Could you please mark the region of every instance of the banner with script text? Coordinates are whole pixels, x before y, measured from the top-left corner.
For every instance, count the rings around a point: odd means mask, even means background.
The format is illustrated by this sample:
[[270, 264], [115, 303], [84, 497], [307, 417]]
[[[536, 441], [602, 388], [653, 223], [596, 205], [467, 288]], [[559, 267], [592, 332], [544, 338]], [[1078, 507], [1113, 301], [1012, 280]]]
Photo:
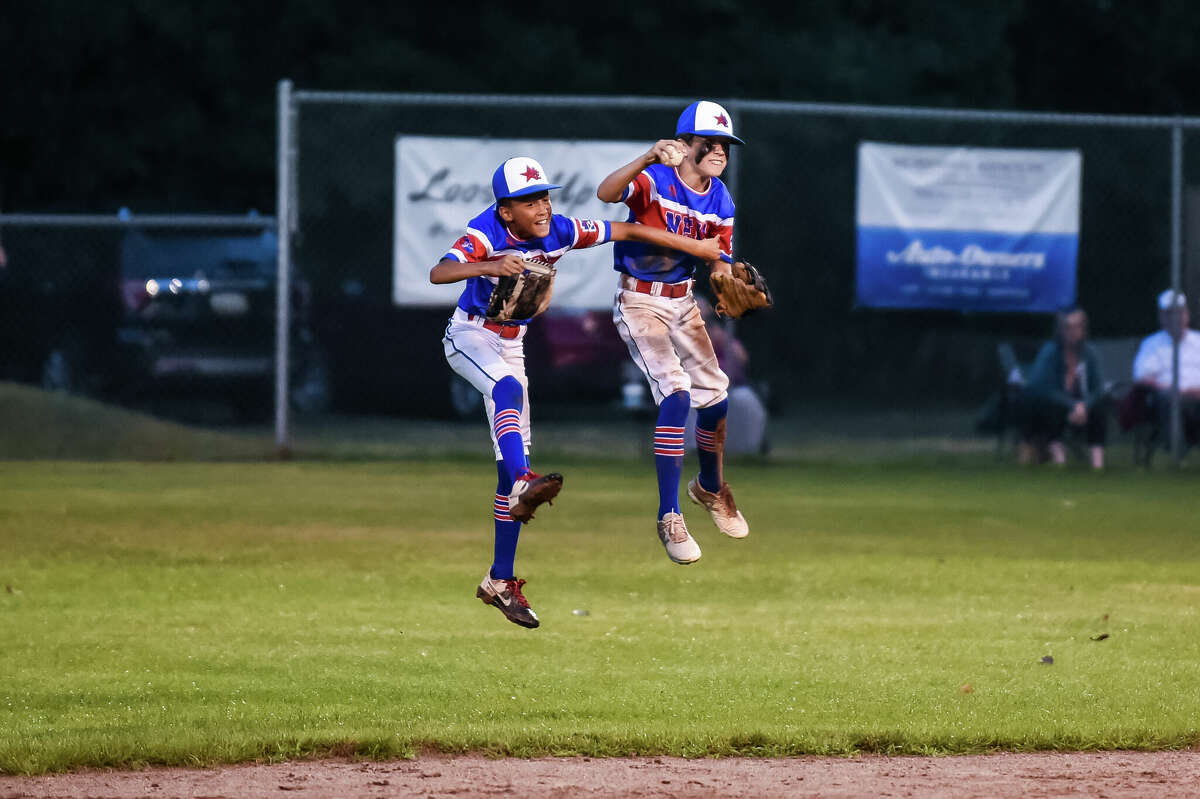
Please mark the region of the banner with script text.
[[1080, 151], [930, 147], [861, 142], [858, 149], [856, 303], [866, 307], [940, 309], [976, 311], [1049, 312], [1071, 305], [1075, 300], [1082, 160]]
[[[594, 194], [602, 179], [649, 149], [650, 142], [400, 136], [395, 139], [395, 197], [393, 287], [393, 303], [403, 306], [442, 306], [452, 308], [465, 284], [430, 285], [428, 273], [464, 230], [467, 222], [494, 203], [491, 184], [493, 172], [506, 159], [523, 154], [541, 162], [551, 183], [563, 186], [550, 192], [554, 213], [585, 219], [625, 221], [629, 215], [626, 205], [603, 203]], [[558, 264], [552, 308], [599, 309], [611, 307], [617, 279], [613, 267], [612, 243], [568, 252]]]

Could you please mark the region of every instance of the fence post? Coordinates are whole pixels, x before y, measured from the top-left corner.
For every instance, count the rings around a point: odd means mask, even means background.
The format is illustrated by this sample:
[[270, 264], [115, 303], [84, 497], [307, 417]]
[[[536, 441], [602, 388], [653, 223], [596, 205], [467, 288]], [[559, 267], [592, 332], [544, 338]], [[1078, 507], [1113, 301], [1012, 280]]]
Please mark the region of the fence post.
[[277, 192], [276, 225], [278, 243], [277, 270], [277, 310], [275, 369], [275, 439], [277, 455], [281, 458], [290, 457], [289, 390], [290, 301], [290, 283], [291, 261], [290, 248], [292, 228], [290, 211], [292, 176], [292, 137], [291, 132], [293, 108], [292, 82], [285, 79], [278, 82], [277, 103]]
[[[1183, 155], [1182, 140], [1183, 129], [1177, 118], [1172, 128], [1172, 162], [1170, 246], [1171, 287], [1177, 296], [1181, 291], [1182, 238], [1181, 233]], [[1181, 336], [1172, 341], [1172, 375], [1170, 413], [1170, 444], [1176, 466], [1181, 465], [1184, 454], [1180, 389], [1180, 352]]]

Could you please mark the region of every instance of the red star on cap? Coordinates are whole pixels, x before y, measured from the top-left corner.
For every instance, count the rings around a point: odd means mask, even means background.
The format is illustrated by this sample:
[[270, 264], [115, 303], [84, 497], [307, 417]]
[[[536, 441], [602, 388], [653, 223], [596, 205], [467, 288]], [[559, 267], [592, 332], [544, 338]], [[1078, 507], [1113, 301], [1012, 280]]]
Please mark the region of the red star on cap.
[[728, 127], [729, 123], [726, 117], [722, 114], [716, 117], [715, 120], [718, 125], [722, 127]]
[[537, 169], [531, 165], [521, 174], [526, 178], [527, 182], [530, 181], [541, 179], [541, 175]]

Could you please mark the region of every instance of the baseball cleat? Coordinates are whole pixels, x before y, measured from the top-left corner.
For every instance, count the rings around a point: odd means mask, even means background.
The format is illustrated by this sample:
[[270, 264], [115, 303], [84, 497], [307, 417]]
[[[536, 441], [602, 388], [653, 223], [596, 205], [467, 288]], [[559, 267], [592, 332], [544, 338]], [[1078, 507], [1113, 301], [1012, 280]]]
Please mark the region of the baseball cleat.
[[531, 472], [527, 472], [516, 479], [508, 499], [509, 514], [514, 521], [529, 523], [536, 508], [544, 502], [552, 504], [552, 499], [556, 497], [560, 491], [563, 483], [563, 475], [556, 473], [550, 473], [544, 476]]
[[678, 513], [668, 512], [657, 522], [657, 529], [658, 535], [666, 550], [668, 556], [673, 562], [684, 565], [697, 561], [701, 556], [701, 550], [698, 544], [688, 531], [682, 515]]
[[749, 533], [748, 524], [737, 507], [731, 493], [728, 483], [722, 483], [719, 491], [715, 493], [706, 490], [700, 485], [698, 476], [690, 481], [687, 488], [688, 496], [692, 501], [708, 510], [714, 522], [720, 531], [732, 538], [745, 538]]
[[476, 597], [500, 610], [509, 621], [526, 628], [537, 628], [540, 622], [536, 614], [530, 607], [522, 592], [522, 587], [527, 582], [523, 579], [500, 580], [492, 578], [489, 572], [476, 590]]

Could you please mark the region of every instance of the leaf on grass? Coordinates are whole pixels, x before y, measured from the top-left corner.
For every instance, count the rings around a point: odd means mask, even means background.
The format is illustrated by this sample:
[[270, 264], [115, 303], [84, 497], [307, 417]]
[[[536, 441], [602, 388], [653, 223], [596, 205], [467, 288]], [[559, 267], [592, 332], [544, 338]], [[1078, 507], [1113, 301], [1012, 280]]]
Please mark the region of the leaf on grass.
[[1095, 635], [1090, 637], [1090, 640], [1095, 641], [1101, 641], [1106, 639], [1110, 637], [1110, 633], [1100, 633], [1102, 634]]
[[1051, 665], [1054, 663], [1054, 659], [1051, 655], [1046, 655], [1041, 658], [1040, 662], [1044, 665]]
[[965, 694], [969, 694], [973, 693], [974, 689], [971, 684], [964, 684], [959, 688], [959, 692]]

